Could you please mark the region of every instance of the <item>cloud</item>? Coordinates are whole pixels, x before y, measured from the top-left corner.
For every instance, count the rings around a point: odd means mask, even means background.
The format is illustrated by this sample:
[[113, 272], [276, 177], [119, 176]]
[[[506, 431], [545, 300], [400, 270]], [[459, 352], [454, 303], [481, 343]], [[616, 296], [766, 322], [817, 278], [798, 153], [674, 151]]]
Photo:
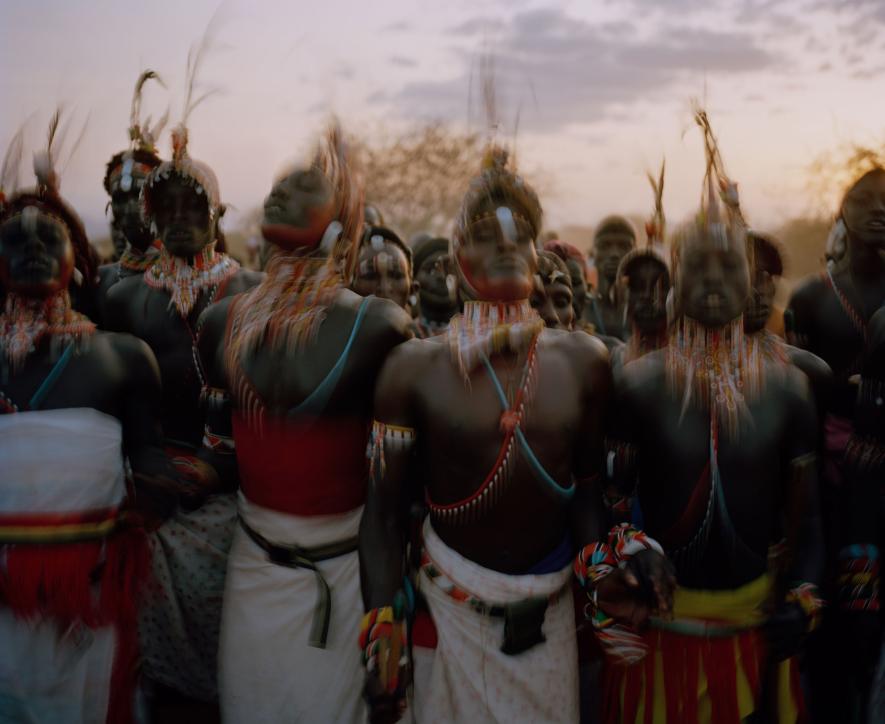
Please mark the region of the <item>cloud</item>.
[[403, 56], [396, 55], [389, 57], [389, 61], [393, 64], [402, 67], [411, 68], [417, 66], [417, 62], [412, 58], [407, 57]]
[[[569, 124], [594, 121], [606, 117], [616, 105], [628, 105], [645, 98], [663, 95], [682, 79], [697, 79], [701, 73], [711, 76], [752, 72], [773, 67], [779, 59], [761, 46], [754, 36], [740, 32], [696, 27], [658, 25], [654, 34], [643, 33], [625, 20], [614, 26], [601, 26], [568, 16], [563, 10], [541, 9], [517, 13], [501, 32], [494, 46], [496, 85], [503, 114], [514, 118], [517, 106], [531, 104], [522, 115], [522, 123], [531, 130], [557, 130]], [[470, 53], [462, 50], [454, 76], [447, 79], [412, 82], [393, 94], [394, 103], [402, 113], [424, 117], [463, 117], [475, 68], [471, 68]]]
[[409, 31], [413, 28], [410, 22], [404, 21], [399, 21], [387, 25], [380, 28], [380, 32], [404, 32]]
[[447, 34], [468, 37], [478, 35], [484, 35], [496, 33], [502, 31], [506, 28], [506, 23], [502, 20], [498, 18], [486, 17], [476, 17], [450, 27], [446, 31]]

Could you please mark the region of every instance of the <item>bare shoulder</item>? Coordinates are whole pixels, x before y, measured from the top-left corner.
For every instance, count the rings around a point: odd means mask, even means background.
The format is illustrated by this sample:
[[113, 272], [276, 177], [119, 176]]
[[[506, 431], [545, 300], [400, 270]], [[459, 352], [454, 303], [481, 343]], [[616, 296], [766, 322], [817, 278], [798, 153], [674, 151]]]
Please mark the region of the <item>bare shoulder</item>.
[[132, 375], [139, 379], [154, 378], [159, 379], [159, 368], [152, 350], [145, 341], [129, 333], [97, 331], [92, 342], [92, 350], [98, 357], [96, 364], [108, 364], [119, 365], [127, 374]]
[[350, 290], [346, 289], [339, 294], [338, 302], [357, 308], [365, 302], [366, 306], [365, 312], [366, 330], [373, 340], [380, 344], [398, 345], [412, 337], [412, 320], [404, 310], [389, 300], [370, 296], [364, 298]]
[[666, 349], [660, 349], [648, 353], [637, 359], [627, 363], [623, 368], [618, 378], [618, 391], [623, 395], [630, 397], [654, 395], [667, 388], [665, 383], [666, 371]]
[[817, 385], [828, 382], [832, 379], [832, 370], [828, 363], [818, 356], [809, 351], [789, 344], [785, 344], [787, 353], [793, 365], [806, 374], [813, 385]]
[[582, 331], [569, 331], [550, 329], [546, 329], [541, 332], [540, 344], [544, 347], [563, 355], [574, 365], [587, 372], [610, 368], [610, 355], [604, 343], [597, 338]]

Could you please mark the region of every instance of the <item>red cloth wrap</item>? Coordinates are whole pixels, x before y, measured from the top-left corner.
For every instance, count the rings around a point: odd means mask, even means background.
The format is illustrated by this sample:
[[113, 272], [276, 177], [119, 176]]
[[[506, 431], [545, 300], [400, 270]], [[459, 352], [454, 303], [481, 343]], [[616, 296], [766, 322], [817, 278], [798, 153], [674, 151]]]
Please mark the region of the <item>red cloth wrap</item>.
[[[91, 628], [110, 625], [115, 627], [116, 644], [111, 675], [110, 696], [106, 721], [111, 724], [127, 724], [132, 721], [138, 659], [137, 616], [140, 592], [149, 572], [149, 551], [145, 534], [141, 529], [120, 528], [102, 540], [72, 543], [5, 544], [6, 567], [0, 578], [0, 604], [11, 609], [16, 616], [25, 619], [44, 618], [56, 621], [61, 631], [76, 623]], [[32, 515], [31, 525], [52, 524]], [[65, 518], [64, 522], [77, 522], [66, 516], [42, 516], [48, 518]], [[86, 514], [80, 522], [86, 522], [95, 517]]]
[[[655, 652], [661, 652], [667, 723], [698, 724], [698, 676], [701, 665], [706, 674], [708, 693], [712, 706], [712, 720], [718, 724], [740, 724], [737, 690], [737, 663], [735, 657], [735, 638], [693, 637], [650, 628], [641, 635], [650, 651], [644, 661], [632, 666], [617, 665], [606, 659], [602, 682], [603, 722], [610, 724], [635, 721], [641, 699], [644, 703], [644, 721], [651, 722], [652, 687], [644, 684], [653, 680]], [[759, 629], [749, 629], [736, 637], [741, 659], [740, 665], [754, 694], [758, 698], [762, 668], [765, 664], [765, 644]], [[800, 710], [800, 722], [805, 719], [795, 657], [790, 663], [790, 682], [794, 699]], [[621, 705], [623, 689], [623, 711]]]
[[339, 417], [308, 420], [266, 417], [260, 433], [249, 426], [239, 412], [234, 411], [232, 421], [242, 490], [249, 500], [265, 508], [289, 514], [304, 516], [340, 514], [355, 509], [365, 502], [368, 469], [366, 455], [368, 424], [364, 419]]

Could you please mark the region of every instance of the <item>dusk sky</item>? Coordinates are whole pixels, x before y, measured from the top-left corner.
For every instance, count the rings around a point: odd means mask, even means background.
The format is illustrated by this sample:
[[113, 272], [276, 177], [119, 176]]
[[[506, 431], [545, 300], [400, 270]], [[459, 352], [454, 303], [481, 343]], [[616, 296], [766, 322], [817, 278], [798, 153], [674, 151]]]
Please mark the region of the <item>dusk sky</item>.
[[[376, 1], [229, 0], [219, 7], [217, 0], [31, 0], [0, 0], [0, 146], [5, 148], [16, 129], [28, 119], [28, 150], [38, 148], [53, 108], [63, 103], [79, 124], [89, 115], [85, 138], [62, 177], [62, 192], [83, 215], [91, 234], [103, 233], [106, 198], [101, 183], [106, 161], [126, 145], [129, 105], [135, 78], [144, 67], [158, 70], [169, 88], [149, 87], [144, 106], [157, 117], [169, 104], [173, 123], [180, 118], [186, 55], [217, 10], [217, 48], [207, 60], [201, 82], [223, 90], [196, 110], [190, 122], [191, 155], [209, 163], [219, 176], [223, 199], [241, 212], [260, 204], [277, 172], [304, 154], [330, 112], [338, 113], [347, 131], [369, 136], [427, 119], [443, 119], [481, 132], [476, 73], [483, 52], [495, 55], [503, 138], [511, 142], [518, 113], [516, 148], [524, 172], [539, 171], [549, 226], [593, 223], [608, 212], [647, 213], [652, 201], [644, 173], [667, 158], [666, 212], [673, 221], [687, 216], [698, 202], [703, 165], [700, 136], [691, 123], [690, 99], [704, 96], [728, 171], [740, 184], [745, 214], [753, 225], [769, 227], [812, 209], [806, 167], [817, 154], [850, 141], [885, 145], [885, 3], [881, 0], [607, 0], [536, 2], [525, 0]], [[159, 145], [164, 156], [169, 153], [168, 129]], [[31, 181], [29, 154], [24, 180]]]

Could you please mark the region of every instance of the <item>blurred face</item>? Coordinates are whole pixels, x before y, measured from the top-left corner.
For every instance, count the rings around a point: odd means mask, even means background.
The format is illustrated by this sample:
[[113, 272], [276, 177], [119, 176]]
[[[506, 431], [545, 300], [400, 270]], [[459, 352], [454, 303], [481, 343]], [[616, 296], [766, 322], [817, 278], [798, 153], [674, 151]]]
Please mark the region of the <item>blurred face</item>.
[[635, 245], [633, 237], [625, 233], [616, 233], [605, 234], [595, 240], [594, 244], [595, 254], [595, 264], [600, 273], [610, 284], [614, 283], [621, 260]]
[[5, 222], [0, 228], [0, 285], [11, 292], [30, 297], [45, 297], [68, 287], [74, 268], [74, 251], [67, 228], [62, 222], [41, 212], [35, 207], [26, 207], [20, 214]]
[[[112, 224], [113, 229], [135, 249], [141, 251], [145, 251], [153, 241], [149, 226], [143, 217], [139, 194], [140, 184], [134, 184], [128, 192], [118, 188], [114, 189], [111, 196]], [[145, 180], [142, 176], [141, 183]]]
[[467, 236], [457, 253], [459, 265], [467, 282], [475, 291], [479, 300], [506, 302], [528, 299], [533, 289], [533, 276], [537, 268], [537, 261], [532, 226], [518, 212], [507, 207], [496, 207], [488, 210], [484, 215], [469, 226]]
[[572, 290], [566, 282], [559, 278], [546, 284], [536, 275], [534, 290], [530, 299], [531, 306], [536, 309], [548, 328], [556, 329], [571, 330], [573, 326], [575, 318], [572, 295]]
[[776, 289], [775, 276], [759, 262], [761, 257], [757, 256], [757, 264], [752, 281], [752, 287], [744, 317], [744, 325], [746, 333], [754, 333], [763, 329], [772, 312]]
[[847, 193], [842, 208], [842, 216], [850, 236], [867, 245], [885, 248], [885, 172], [875, 172], [866, 175]]
[[654, 333], [665, 327], [667, 322], [666, 299], [669, 288], [668, 274], [660, 262], [651, 259], [635, 261], [631, 265], [631, 271], [627, 281], [628, 296], [627, 301], [627, 315], [641, 333]]
[[567, 259], [566, 264], [568, 268], [570, 276], [573, 295], [573, 305], [575, 309], [576, 317], [580, 318], [586, 303], [587, 287], [584, 270], [581, 265], [575, 259]]
[[412, 291], [412, 281], [410, 277], [407, 258], [399, 246], [389, 241], [379, 243], [368, 243], [363, 245], [360, 251], [356, 276], [351, 289], [362, 296], [372, 295], [390, 300], [405, 309], [408, 303], [408, 298]]
[[169, 180], [154, 189], [151, 198], [152, 212], [157, 229], [159, 239], [172, 255], [182, 257], [192, 257], [214, 240], [215, 233], [214, 223], [210, 217], [209, 206], [205, 193], [199, 195], [195, 189], [173, 175]]
[[454, 285], [449, 282], [455, 273], [450, 257], [446, 251], [440, 250], [426, 257], [423, 261], [420, 268], [416, 269], [415, 278], [419, 285], [421, 300], [425, 303], [429, 302], [432, 306], [442, 306], [454, 303]]
[[[312, 168], [294, 172], [276, 183], [264, 203], [263, 225], [278, 225], [302, 228], [310, 227], [316, 222], [319, 215], [331, 205], [332, 193], [327, 179], [319, 170]], [[331, 221], [331, 211], [328, 215]]]
[[681, 255], [679, 268], [680, 304], [683, 313], [707, 327], [714, 328], [723, 326], [740, 316], [745, 309], [750, 291], [750, 282], [747, 257], [740, 244], [732, 244], [722, 247], [709, 240], [704, 243], [688, 242]]

